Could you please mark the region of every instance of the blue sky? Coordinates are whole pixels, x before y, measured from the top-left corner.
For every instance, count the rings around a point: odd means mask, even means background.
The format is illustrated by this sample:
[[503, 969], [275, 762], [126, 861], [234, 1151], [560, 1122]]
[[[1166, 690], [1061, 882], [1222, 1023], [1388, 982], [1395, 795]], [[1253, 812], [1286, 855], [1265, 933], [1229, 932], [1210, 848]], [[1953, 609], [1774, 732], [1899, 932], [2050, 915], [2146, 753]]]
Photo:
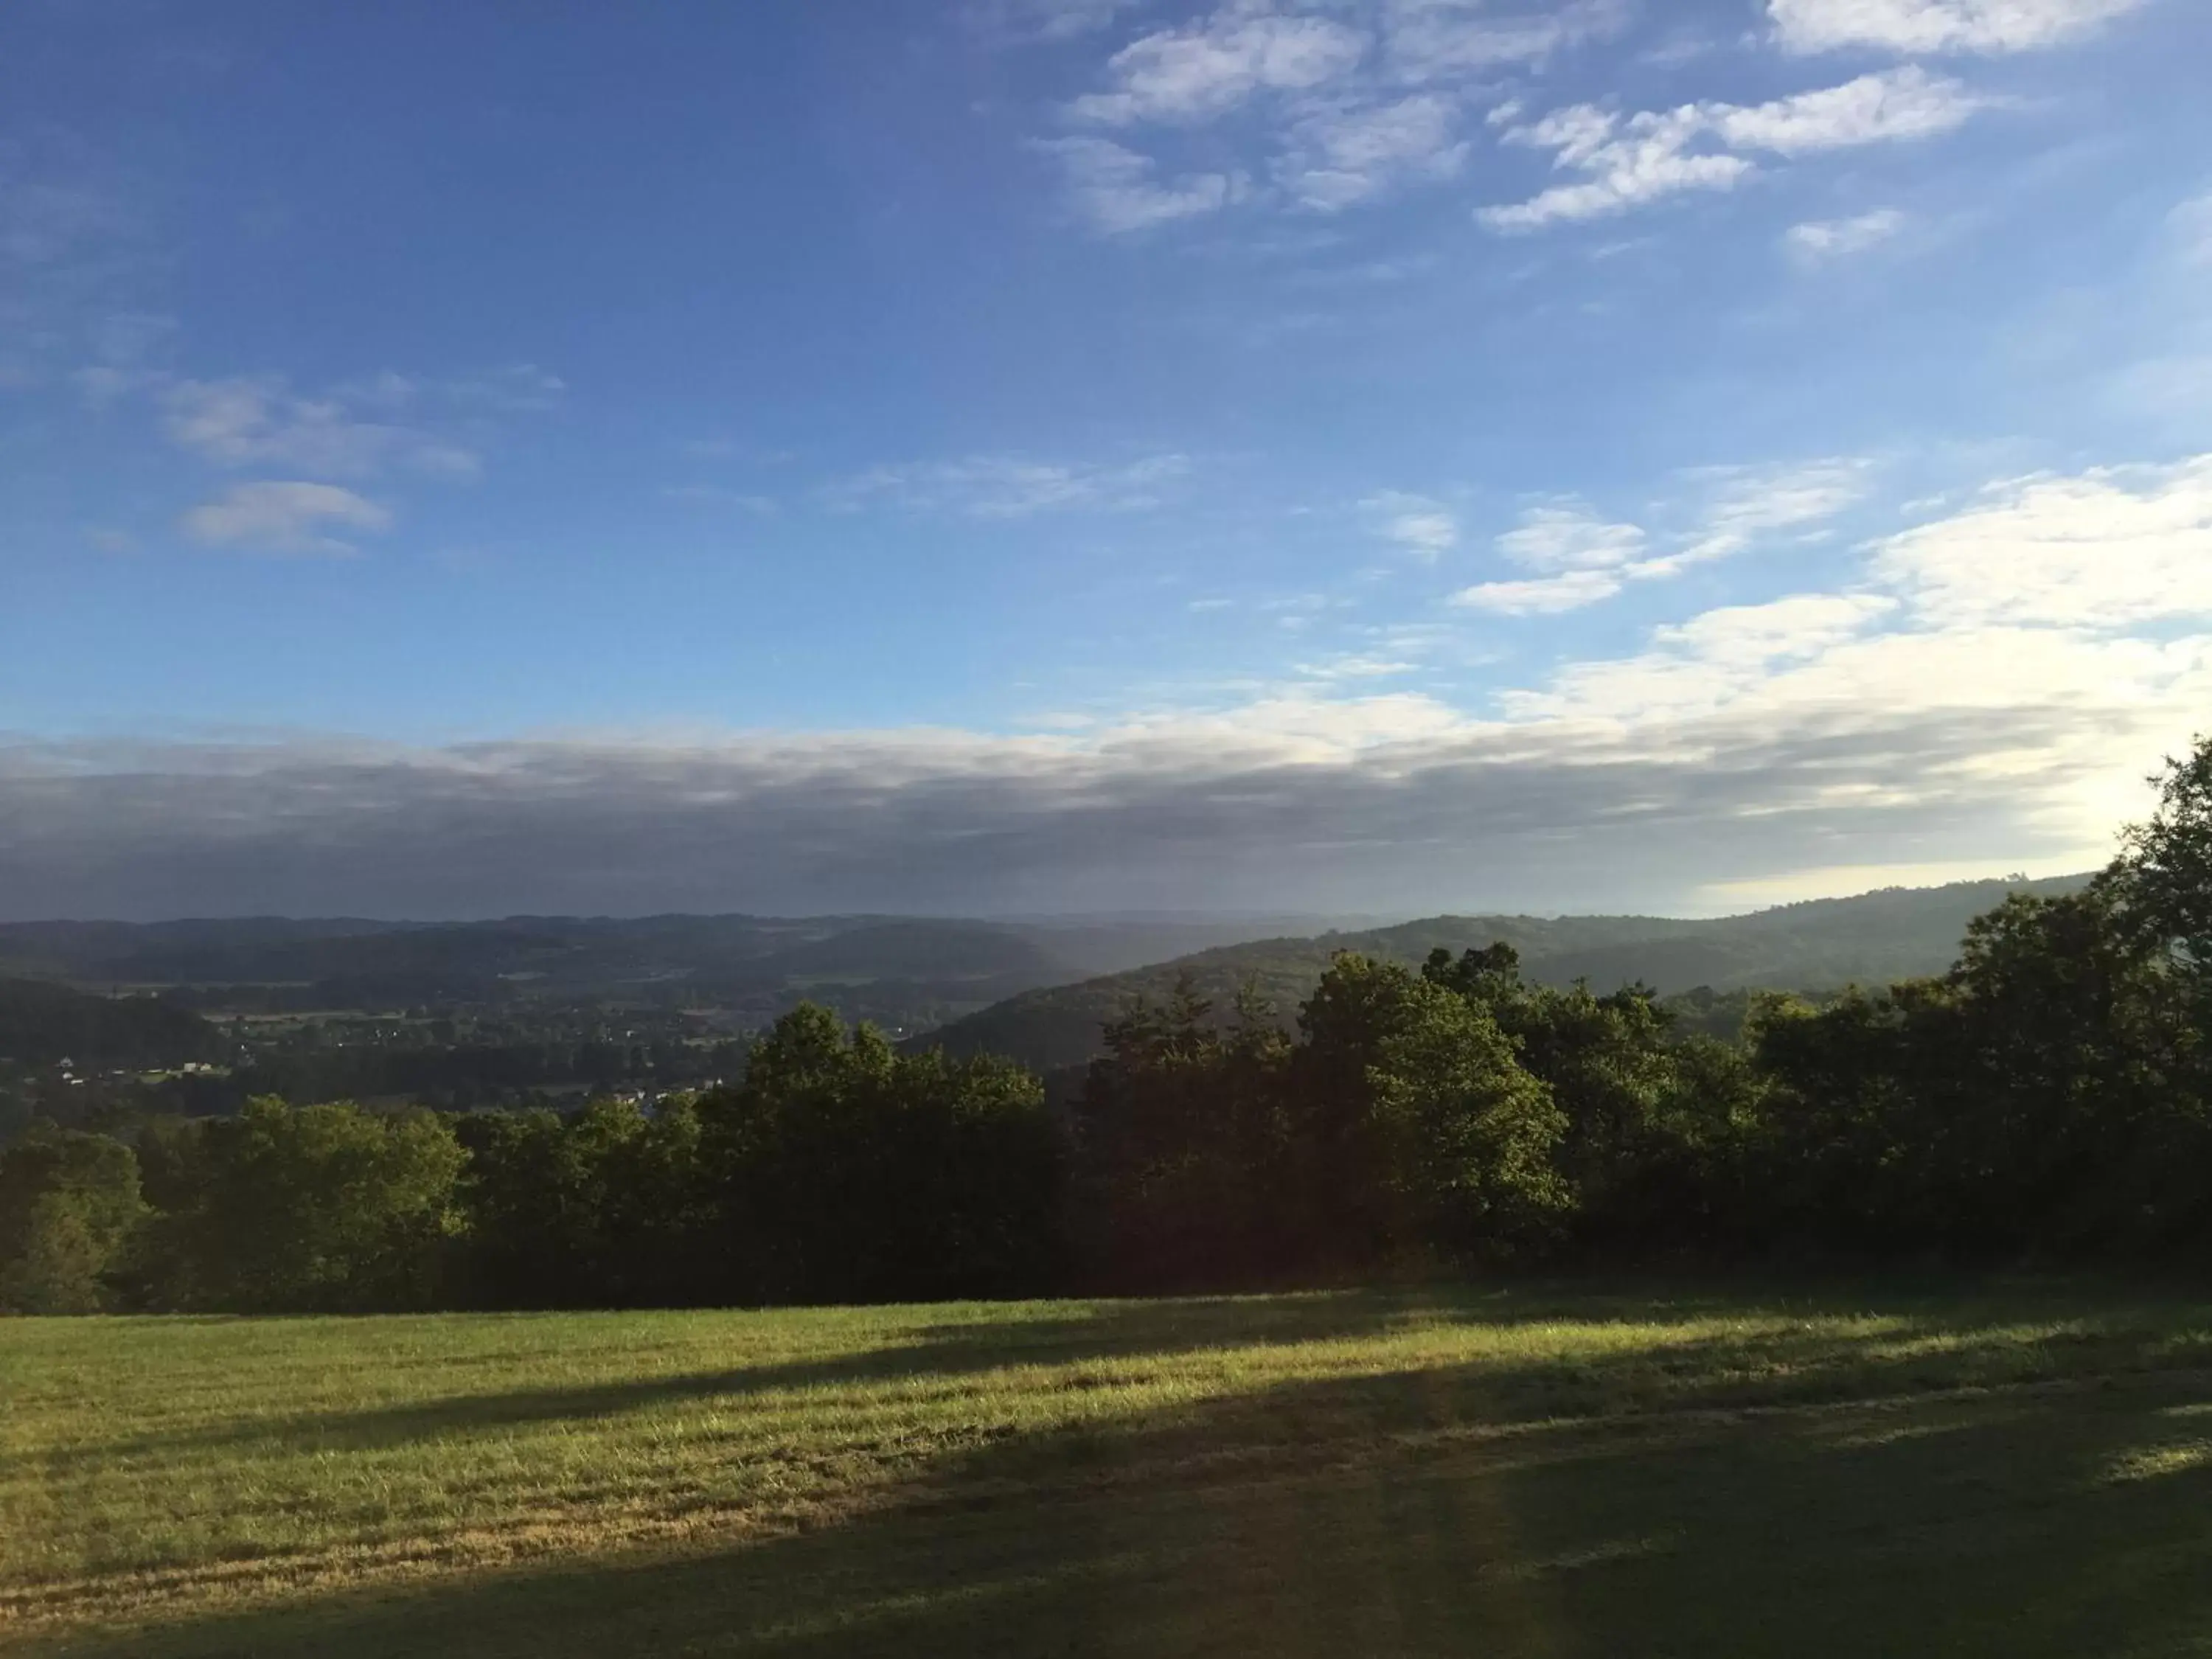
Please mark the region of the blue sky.
[[0, 913], [160, 915], [256, 908], [477, 915], [512, 908], [1725, 908], [1908, 879], [2088, 863], [2212, 697], [2212, 16], [2197, 0], [1234, 0], [1212, 8], [1091, 0], [881, 7], [431, 3], [344, 7], [21, 0], [0, 20]]

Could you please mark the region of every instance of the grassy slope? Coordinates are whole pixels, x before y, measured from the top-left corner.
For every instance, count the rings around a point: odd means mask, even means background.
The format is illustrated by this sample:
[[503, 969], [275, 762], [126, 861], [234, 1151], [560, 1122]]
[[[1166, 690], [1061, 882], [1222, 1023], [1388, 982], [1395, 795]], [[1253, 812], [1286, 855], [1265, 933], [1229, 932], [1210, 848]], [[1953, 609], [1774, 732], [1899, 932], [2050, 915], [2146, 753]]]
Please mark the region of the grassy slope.
[[25, 1321], [0, 1328], [0, 1645], [97, 1655], [1144, 1654], [2212, 1653], [2212, 1306], [2019, 1285], [1961, 1294], [1368, 1293], [1184, 1303], [322, 1321]]

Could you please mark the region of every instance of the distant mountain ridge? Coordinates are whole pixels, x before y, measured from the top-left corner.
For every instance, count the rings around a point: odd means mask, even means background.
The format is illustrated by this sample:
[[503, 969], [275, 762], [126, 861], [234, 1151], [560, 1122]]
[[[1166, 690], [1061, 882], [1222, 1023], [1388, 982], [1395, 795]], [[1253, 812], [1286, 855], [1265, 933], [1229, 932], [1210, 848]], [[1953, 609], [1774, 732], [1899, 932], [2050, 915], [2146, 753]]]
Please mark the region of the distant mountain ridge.
[[1539, 982], [1563, 986], [1584, 979], [1601, 992], [1639, 981], [1668, 995], [1698, 988], [1816, 991], [1942, 973], [1953, 962], [1969, 921], [2016, 891], [2050, 895], [2077, 890], [2091, 878], [2082, 874], [2029, 881], [1991, 878], [1922, 889], [1893, 888], [1846, 898], [1808, 901], [1732, 917], [1701, 921], [1638, 916], [1538, 917], [1444, 915], [1378, 928], [1242, 943], [1204, 951], [1134, 970], [1028, 991], [913, 1039], [914, 1046], [941, 1045], [957, 1056], [985, 1052], [1006, 1054], [1043, 1072], [1079, 1064], [1098, 1051], [1102, 1024], [1133, 997], [1159, 998], [1185, 973], [1223, 1010], [1247, 983], [1287, 1019], [1338, 951], [1352, 951], [1413, 965], [1439, 946], [1455, 953], [1504, 940], [1521, 953], [1524, 974]]

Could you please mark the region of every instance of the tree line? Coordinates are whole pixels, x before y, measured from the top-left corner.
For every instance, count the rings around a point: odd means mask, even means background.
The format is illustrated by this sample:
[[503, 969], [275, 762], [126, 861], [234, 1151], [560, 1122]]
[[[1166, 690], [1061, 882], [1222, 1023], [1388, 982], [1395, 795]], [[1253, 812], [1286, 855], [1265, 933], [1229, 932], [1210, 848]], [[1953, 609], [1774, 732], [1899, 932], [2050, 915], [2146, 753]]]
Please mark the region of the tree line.
[[258, 1098], [233, 1116], [149, 1119], [133, 1140], [46, 1128], [0, 1155], [0, 1305], [21, 1312], [126, 1308], [279, 1311], [866, 1301], [1287, 1285], [1489, 1266], [1677, 1259], [2212, 1263], [2212, 740], [2166, 768], [2157, 810], [2085, 891], [2061, 897], [2015, 896], [1973, 922], [1951, 972], [1830, 1000], [1760, 998], [1739, 1041], [1681, 1030], [1649, 990], [1552, 989], [1525, 981], [1510, 946], [1433, 954], [1420, 969], [1340, 955], [1301, 1008], [1295, 1034], [1249, 1001], [1225, 1022], [1189, 988], [1117, 1017], [1064, 1109], [1048, 1109], [1041, 1080], [1005, 1060], [908, 1054], [815, 1006], [790, 1012], [750, 1046], [739, 1081], [653, 1109], [605, 1099], [578, 1111], [394, 1112]]

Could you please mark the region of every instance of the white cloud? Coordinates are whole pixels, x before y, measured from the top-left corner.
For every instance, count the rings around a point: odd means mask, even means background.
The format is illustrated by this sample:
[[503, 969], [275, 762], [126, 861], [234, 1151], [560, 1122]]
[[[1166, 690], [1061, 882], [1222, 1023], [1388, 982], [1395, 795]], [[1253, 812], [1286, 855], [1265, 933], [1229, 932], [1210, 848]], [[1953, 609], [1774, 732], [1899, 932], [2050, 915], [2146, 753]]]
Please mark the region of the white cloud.
[[1440, 94], [1421, 93], [1388, 104], [1310, 108], [1294, 123], [1286, 150], [1276, 169], [1290, 195], [1303, 206], [1322, 211], [1335, 211], [1370, 198], [1401, 178], [1445, 179], [1458, 173], [1467, 157], [1470, 144], [1456, 137], [1458, 108], [1455, 100]]
[[349, 419], [338, 404], [293, 398], [271, 379], [240, 379], [210, 382], [186, 380], [172, 385], [162, 395], [167, 430], [173, 441], [220, 464], [232, 465], [277, 463], [325, 475], [362, 476], [379, 470], [395, 435], [392, 428]]
[[[2019, 807], [2061, 817], [2057, 845], [2091, 847], [2141, 808], [2139, 780], [2160, 752], [2186, 741], [2212, 698], [2212, 635], [2165, 642], [2036, 626], [1881, 627], [1911, 612], [1887, 595], [1798, 595], [1768, 606], [1735, 608], [1659, 632], [1642, 653], [1570, 665], [1545, 687], [1504, 698], [1508, 718], [1540, 730], [1614, 732], [1624, 740], [1737, 745], [1759, 730], [1784, 734], [1804, 753], [1830, 748], [1816, 799], [1834, 811], [1884, 811], [1957, 789], [2009, 796]], [[1844, 842], [1838, 848], [1863, 858], [1868, 848]], [[1827, 862], [1800, 854], [1793, 866]], [[1943, 746], [1940, 763], [1923, 745]]]
[[[2105, 709], [2125, 728], [2131, 708], [2177, 719], [2212, 671], [2212, 635], [2160, 641], [2125, 633], [2126, 629], [2212, 620], [2212, 454], [2166, 468], [2105, 469], [1994, 486], [1981, 503], [1870, 545], [1866, 587], [1717, 610], [1655, 632], [1649, 650], [1627, 659], [1574, 665], [1547, 687], [1507, 698], [1516, 718], [1641, 722], [1756, 708], [1793, 718], [1897, 714], [1917, 705], [2056, 710]], [[2094, 726], [2085, 721], [2079, 740], [2090, 744]]]
[[1520, 527], [1498, 538], [1498, 549], [1514, 562], [1537, 570], [1559, 571], [1617, 568], [1638, 558], [1645, 548], [1645, 532], [1637, 525], [1607, 521], [1579, 501], [1533, 507], [1524, 512]]
[[[1983, 503], [1873, 545], [1864, 587], [1717, 610], [1655, 631], [1646, 649], [1626, 658], [1572, 664], [1545, 686], [1505, 696], [1508, 719], [1536, 730], [1614, 732], [1624, 740], [1734, 744], [1758, 729], [1795, 733], [1794, 743], [1833, 745], [1828, 781], [1813, 794], [1828, 811], [1888, 812], [1948, 791], [2003, 793], [2074, 868], [2094, 861], [2115, 823], [2142, 811], [2138, 776], [2159, 753], [2185, 743], [2212, 702], [2212, 455], [2164, 468], [2105, 469], [1996, 487]], [[1938, 766], [1923, 750], [1902, 769], [1868, 764], [1875, 751], [1902, 757], [1939, 728], [1976, 734]], [[1802, 856], [1760, 892], [1777, 892], [1829, 860]], [[1831, 836], [1828, 847], [1863, 864], [1865, 846]], [[1912, 862], [1935, 867], [1923, 846]]]
[[1527, 508], [1517, 528], [1497, 538], [1497, 550], [1513, 563], [1543, 574], [1534, 578], [1486, 581], [1456, 592], [1449, 601], [1455, 606], [1507, 616], [1558, 614], [1597, 603], [1619, 594], [1646, 550], [1646, 535], [1639, 526], [1608, 521], [1577, 501]]
[[852, 511], [881, 501], [913, 512], [955, 514], [988, 520], [1022, 518], [1054, 510], [1132, 511], [1156, 507], [1190, 471], [1188, 459], [1171, 453], [1117, 464], [1043, 462], [1013, 455], [981, 455], [955, 461], [878, 466], [830, 487], [826, 495], [831, 506]]
[[1494, 71], [1509, 65], [1540, 62], [1562, 50], [1619, 32], [1631, 11], [1626, 0], [1571, 0], [1505, 16], [1483, 0], [1390, 0], [1383, 12], [1384, 58], [1393, 74], [1413, 84]]
[[1031, 141], [1033, 148], [1058, 160], [1065, 173], [1072, 202], [1093, 228], [1107, 235], [1139, 232], [1166, 222], [1215, 213], [1242, 194], [1243, 182], [1231, 174], [1217, 173], [1186, 174], [1165, 184], [1157, 180], [1152, 160], [1111, 141], [1093, 137]]
[[1142, 121], [1189, 123], [1221, 115], [1261, 90], [1301, 90], [1317, 87], [1354, 69], [1366, 51], [1367, 39], [1361, 32], [1324, 17], [1280, 15], [1249, 4], [1232, 4], [1198, 24], [1148, 33], [1114, 55], [1106, 67], [1110, 89], [1078, 98], [1070, 109], [1079, 119], [1117, 126]]
[[[1794, 854], [1780, 868], [1790, 872], [1910, 852], [1915, 862], [1940, 862], [1971, 852], [1998, 868], [2019, 868], [2039, 850], [2048, 867], [2083, 869], [2108, 855], [2115, 827], [2147, 806], [2142, 780], [2161, 755], [2183, 747], [2212, 701], [2212, 635], [2164, 642], [2041, 628], [1961, 628], [1865, 632], [1782, 665], [1731, 664], [1662, 648], [1613, 665], [1592, 665], [1561, 677], [1550, 700], [1530, 700], [1515, 711], [1526, 719], [1731, 748], [1760, 729], [1792, 734], [1787, 746], [1811, 763]], [[1976, 797], [2005, 803], [2016, 841], [1984, 830], [1964, 842], [1913, 836], [1888, 843], [1837, 830], [1823, 816], [1879, 817]]]
[[1728, 190], [1756, 170], [1753, 162], [1739, 155], [1715, 153], [1689, 154], [1686, 148], [1700, 129], [1686, 109], [1665, 115], [1641, 112], [1623, 125], [1618, 117], [1586, 105], [1556, 111], [1534, 125], [1507, 129], [1507, 141], [1554, 150], [1554, 166], [1584, 172], [1591, 176], [1579, 183], [1553, 186], [1523, 203], [1479, 210], [1480, 222], [1500, 231], [1534, 230], [1560, 221], [1579, 221], [1606, 216], [1663, 197], [1693, 190]]
[[1904, 592], [1919, 618], [1950, 628], [2007, 625], [2111, 629], [2151, 622], [2212, 617], [2212, 454], [2171, 467], [2100, 469], [2073, 477], [2041, 477], [2000, 487], [1981, 506], [1883, 540], [1873, 565], [1877, 580]]
[[1391, 520], [1389, 534], [1401, 545], [1432, 559], [1455, 545], [1458, 532], [1455, 520], [1449, 514], [1442, 512], [1417, 512], [1400, 514]]
[[1392, 678], [1418, 671], [1419, 664], [1389, 658], [1358, 653], [1345, 653], [1317, 662], [1298, 665], [1297, 673], [1307, 679], [1326, 682], [1352, 681]]
[[1863, 495], [1866, 464], [1844, 459], [1779, 467], [1706, 469], [1689, 476], [1705, 492], [1693, 527], [1671, 538], [1666, 551], [1653, 551], [1650, 533], [1639, 525], [1608, 520], [1580, 501], [1570, 500], [1528, 508], [1517, 527], [1498, 538], [1498, 550], [1511, 562], [1540, 574], [1536, 578], [1487, 581], [1452, 595], [1454, 605], [1507, 615], [1553, 614], [1577, 609], [1617, 596], [1628, 583], [1672, 577], [1693, 566], [1736, 556], [1782, 530], [1800, 530], [1831, 519]]
[[1871, 623], [1895, 611], [1897, 601], [1883, 594], [1849, 593], [1802, 593], [1760, 605], [1724, 607], [1705, 612], [1684, 623], [1658, 628], [1653, 643], [1661, 649], [1684, 652], [1705, 661], [1734, 669], [1762, 668], [1778, 661], [1815, 658], [1860, 635]]
[[1623, 117], [1586, 104], [1563, 108], [1534, 123], [1508, 129], [1508, 142], [1553, 151], [1553, 166], [1587, 175], [1577, 182], [1554, 186], [1522, 203], [1480, 210], [1478, 217], [1494, 230], [1522, 231], [1604, 216], [1686, 191], [1731, 189], [1758, 169], [1746, 151], [1785, 156], [1934, 136], [1959, 127], [1982, 105], [1960, 82], [1910, 66], [1861, 76], [1846, 83], [1749, 106], [1707, 102]]
[[[392, 464], [446, 477], [474, 477], [481, 465], [473, 450], [416, 427], [360, 416], [356, 410], [366, 404], [392, 407], [411, 383], [389, 374], [315, 398], [295, 394], [276, 376], [256, 376], [205, 380], [144, 377], [131, 384], [153, 386], [167, 434], [174, 443], [222, 466], [283, 467], [325, 477], [362, 478], [376, 475]], [[78, 377], [89, 393], [112, 395], [116, 388], [104, 382], [95, 387], [86, 371]]]
[[1368, 510], [1383, 514], [1382, 534], [1419, 557], [1432, 561], [1457, 544], [1459, 532], [1456, 518], [1440, 503], [1425, 496], [1398, 491], [1384, 491], [1366, 499], [1361, 505]]
[[1735, 556], [1775, 532], [1821, 524], [1863, 497], [1871, 469], [1865, 461], [1846, 458], [1831, 459], [1765, 468], [1706, 468], [1689, 476], [1708, 487], [1695, 529], [1670, 553], [1643, 562], [1634, 574], [1647, 576], [1673, 574], [1690, 566]]
[[202, 544], [277, 554], [346, 557], [356, 550], [352, 544], [327, 533], [330, 527], [380, 531], [389, 526], [391, 514], [386, 509], [346, 489], [311, 482], [262, 482], [234, 485], [218, 500], [192, 507], [180, 517], [179, 529]]
[[1749, 106], [1709, 104], [1697, 106], [1721, 140], [1733, 148], [1765, 150], [1791, 156], [1818, 151], [1938, 135], [1958, 127], [1983, 105], [1957, 81], [1909, 66], [1858, 77], [1846, 83]]
[[2138, 9], [2145, 0], [1769, 0], [1768, 9], [1778, 42], [1787, 50], [1800, 52], [1871, 46], [1909, 54], [1956, 52], [2002, 53], [2050, 47], [2085, 37], [2108, 22]]
[[1886, 208], [1841, 219], [1802, 222], [1790, 228], [1784, 235], [1784, 248], [1802, 264], [1810, 266], [1863, 252], [1893, 238], [1904, 227], [1906, 218], [1899, 210]]
[[[1504, 65], [1534, 63], [1575, 43], [1614, 33], [1627, 18], [1632, 0], [1570, 0], [1502, 12], [1485, 0], [1355, 0], [1355, 3], [1300, 8], [1260, 0], [1231, 0], [1191, 22], [1152, 30], [1116, 52], [1103, 66], [1103, 88], [1073, 100], [1063, 112], [1072, 122], [1113, 129], [1196, 125], [1256, 104], [1258, 112], [1213, 143], [1243, 149], [1242, 161], [1164, 173], [1159, 157], [1098, 137], [1031, 143], [1061, 161], [1076, 206], [1097, 230], [1116, 234], [1210, 214], [1248, 195], [1253, 177], [1273, 182], [1264, 199], [1310, 212], [1338, 212], [1402, 185], [1452, 179], [1462, 171], [1473, 145], [1458, 130], [1469, 100], [1495, 101], [1496, 89], [1481, 82]], [[1083, 7], [1085, 21], [1103, 21], [1109, 14]]]
[[1582, 608], [1619, 594], [1624, 585], [1622, 575], [1613, 570], [1571, 570], [1552, 577], [1486, 582], [1472, 586], [1450, 595], [1450, 605], [1506, 616], [1556, 614]]
[[[1572, 724], [1591, 721], [1638, 727], [1666, 720], [1721, 717], [1833, 658], [1839, 649], [1859, 641], [1866, 627], [1895, 603], [1875, 596], [1802, 594], [1762, 605], [1725, 607], [1655, 631], [1647, 649], [1628, 657], [1572, 663], [1545, 687], [1508, 694], [1505, 706], [1519, 720]], [[1893, 696], [1869, 704], [1869, 711], [1893, 708]]]

